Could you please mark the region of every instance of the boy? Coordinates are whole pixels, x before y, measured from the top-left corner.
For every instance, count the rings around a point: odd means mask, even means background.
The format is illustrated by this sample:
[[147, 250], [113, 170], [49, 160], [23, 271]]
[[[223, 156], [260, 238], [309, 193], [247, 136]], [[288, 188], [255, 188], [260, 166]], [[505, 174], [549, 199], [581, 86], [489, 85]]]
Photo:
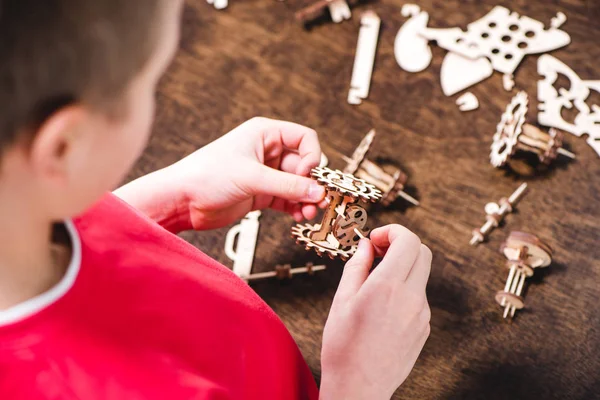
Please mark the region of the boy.
[[[250, 121], [178, 163], [137, 180], [111, 194], [103, 194], [121, 180], [143, 148], [151, 128], [156, 84], [176, 51], [182, 0], [0, 0], [0, 80], [3, 109], [0, 113], [0, 214], [3, 225], [0, 240], [0, 399], [354, 399], [387, 399], [408, 375], [428, 335], [430, 314], [425, 295], [432, 254], [412, 233], [397, 225], [376, 229], [347, 264], [324, 331], [320, 393], [293, 340], [277, 317], [255, 293], [232, 273], [168, 231], [216, 228], [230, 223], [251, 210], [269, 207], [291, 213], [297, 220], [315, 217], [325, 192], [305, 176], [319, 162], [320, 150], [316, 132], [295, 124], [258, 118]], [[224, 158], [230, 161], [218, 176], [214, 172]], [[370, 274], [374, 256], [384, 259]]]

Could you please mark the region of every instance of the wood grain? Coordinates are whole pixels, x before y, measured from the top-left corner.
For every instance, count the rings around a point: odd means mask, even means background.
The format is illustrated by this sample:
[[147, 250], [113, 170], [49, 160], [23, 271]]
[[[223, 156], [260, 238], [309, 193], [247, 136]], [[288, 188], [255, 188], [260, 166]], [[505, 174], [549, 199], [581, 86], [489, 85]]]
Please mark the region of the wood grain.
[[[600, 295], [600, 160], [584, 141], [566, 134], [567, 147], [579, 156], [576, 162], [556, 162], [553, 167], [526, 179], [531, 189], [514, 214], [508, 215], [505, 226], [493, 232], [488, 243], [475, 248], [468, 245], [471, 230], [484, 222], [484, 204], [510, 194], [524, 179], [491, 167], [487, 159], [491, 139], [501, 113], [513, 94], [503, 91], [500, 73], [471, 89], [482, 105], [478, 111], [463, 113], [441, 91], [439, 75], [444, 50], [434, 47], [433, 63], [425, 72], [413, 74], [402, 71], [395, 62], [393, 51], [394, 37], [405, 19], [400, 12], [402, 1], [382, 0], [359, 5], [354, 11], [373, 9], [382, 17], [382, 27], [369, 98], [358, 107], [346, 104], [359, 26], [359, 17], [337, 25], [320, 20], [307, 31], [294, 20], [294, 12], [306, 5], [308, 1], [231, 0], [229, 9], [218, 12], [201, 0], [189, 0], [184, 15], [181, 51], [160, 86], [155, 134], [130, 179], [167, 165], [215, 139], [247, 119], [257, 115], [295, 121], [316, 129], [334, 167], [344, 167], [332, 149], [350, 155], [368, 129], [375, 128], [379, 131], [370, 155], [394, 160], [410, 175], [407, 191], [421, 201], [422, 207], [409, 207], [400, 200], [388, 209], [371, 212], [371, 226], [400, 222], [419, 235], [435, 253], [428, 294], [432, 315], [432, 333], [413, 372], [394, 399], [600, 399], [600, 308], [597, 300]], [[494, 1], [423, 0], [418, 4], [430, 13], [430, 27], [466, 26], [499, 4], [547, 23], [560, 10], [569, 18], [563, 28], [572, 36], [572, 45], [552, 53], [573, 68], [584, 79], [600, 79], [600, 23], [600, 3], [593, 0], [538, 1]], [[265, 281], [252, 286], [281, 317], [297, 341], [318, 381], [320, 373], [319, 353], [322, 331], [343, 265], [333, 262], [328, 270], [313, 277], [295, 277], [291, 282]], [[505, 323], [493, 296], [506, 280], [504, 258], [497, 250], [511, 229], [535, 233], [555, 249], [554, 264], [546, 271], [535, 272], [526, 294], [526, 307], [511, 324]], [[277, 264], [292, 263], [293, 267], [316, 259], [287, 237], [293, 222], [289, 216], [268, 212], [262, 216], [254, 271], [269, 271]], [[185, 238], [227, 266], [233, 265], [222, 252], [226, 230], [184, 234]], [[532, 110], [536, 109], [537, 56], [527, 56], [515, 74], [516, 85], [532, 95]]]

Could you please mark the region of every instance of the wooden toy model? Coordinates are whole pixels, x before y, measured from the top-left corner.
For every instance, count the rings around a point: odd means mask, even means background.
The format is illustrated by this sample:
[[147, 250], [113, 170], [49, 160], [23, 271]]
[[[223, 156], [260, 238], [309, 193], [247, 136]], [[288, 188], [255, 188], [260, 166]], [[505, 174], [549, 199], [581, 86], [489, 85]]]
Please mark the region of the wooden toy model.
[[493, 143], [491, 147], [490, 160], [493, 166], [499, 168], [508, 164], [515, 154], [519, 151], [528, 152], [537, 154], [540, 161], [546, 164], [551, 163], [559, 154], [574, 159], [574, 154], [562, 148], [563, 142], [563, 134], [553, 128], [547, 133], [532, 125], [525, 122], [528, 109], [528, 97], [526, 93], [521, 90], [512, 100], [503, 114], [493, 139]]
[[394, 165], [388, 164], [383, 167], [367, 159], [366, 156], [375, 137], [376, 132], [373, 128], [363, 139], [350, 158], [342, 156], [347, 165], [342, 172], [353, 175], [372, 184], [383, 193], [381, 202], [384, 206], [388, 206], [400, 197], [417, 206], [421, 203], [403, 191], [408, 178], [406, 174]]
[[514, 207], [521, 199], [525, 193], [528, 185], [524, 183], [508, 198], [503, 198], [497, 203], [489, 203], [485, 205], [486, 217], [486, 223], [479, 229], [475, 229], [473, 232], [473, 236], [470, 242], [471, 245], [476, 245], [483, 242], [493, 229], [497, 228], [507, 214], [512, 212]]
[[320, 256], [326, 254], [332, 259], [339, 258], [345, 261], [353, 255], [357, 248], [357, 243], [364, 234], [366, 229], [367, 215], [364, 205], [381, 200], [381, 192], [373, 185], [363, 180], [337, 170], [335, 171], [328, 168], [317, 167], [311, 171], [312, 178], [325, 187], [327, 192], [326, 197], [328, 204], [320, 224], [299, 224], [293, 227], [291, 232], [297, 243], [305, 246], [306, 250], [313, 249]]
[[516, 310], [524, 308], [524, 300], [522, 296], [526, 278], [533, 276], [535, 269], [550, 266], [552, 259], [552, 248], [533, 235], [527, 233], [512, 231], [505, 243], [501, 246], [501, 251], [508, 260], [507, 265], [509, 269], [509, 273], [504, 290], [497, 292], [495, 299], [498, 304], [504, 308], [504, 318], [514, 317]]

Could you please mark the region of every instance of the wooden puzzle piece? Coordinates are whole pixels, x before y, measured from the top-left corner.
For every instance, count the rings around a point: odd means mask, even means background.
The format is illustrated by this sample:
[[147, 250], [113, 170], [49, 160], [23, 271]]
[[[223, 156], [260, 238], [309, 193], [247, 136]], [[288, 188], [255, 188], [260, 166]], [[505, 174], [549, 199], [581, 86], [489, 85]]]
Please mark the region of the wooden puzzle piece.
[[[600, 104], [587, 105], [586, 101], [592, 91], [600, 92], [600, 80], [583, 80], [569, 67], [551, 55], [542, 55], [538, 61], [538, 73], [544, 77], [538, 83], [538, 120], [540, 124], [563, 130], [577, 136], [588, 135], [587, 142], [600, 157]], [[561, 114], [563, 108], [572, 109], [574, 106], [578, 112], [573, 122], [565, 121]], [[570, 82], [570, 89], [563, 88], [555, 89], [554, 85], [558, 78], [559, 74], [565, 76]]]
[[356, 105], [361, 104], [362, 100], [367, 98], [369, 93], [371, 80], [380, 28], [380, 18], [372, 11], [366, 11], [362, 16], [352, 76], [350, 88], [347, 101], [350, 104]]
[[462, 95], [456, 100], [456, 104], [458, 105], [460, 110], [464, 112], [467, 111], [471, 111], [479, 108], [479, 102], [477, 98], [472, 92], [467, 92]]
[[[260, 211], [254, 211], [247, 214], [239, 224], [231, 228], [227, 234], [225, 242], [225, 252], [228, 257], [234, 261], [233, 272], [242, 279], [246, 279], [251, 273], [255, 250], [258, 235]], [[234, 250], [234, 244], [237, 237], [237, 245]]]

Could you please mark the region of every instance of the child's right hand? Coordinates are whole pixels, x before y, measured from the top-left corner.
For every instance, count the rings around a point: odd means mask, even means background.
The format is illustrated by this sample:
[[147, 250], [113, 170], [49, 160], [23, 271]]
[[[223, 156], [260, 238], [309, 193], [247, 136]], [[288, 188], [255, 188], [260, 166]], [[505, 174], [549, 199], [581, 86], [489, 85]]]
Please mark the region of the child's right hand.
[[[347, 263], [330, 311], [323, 335], [322, 361], [321, 400], [380, 399], [389, 399], [409, 374], [430, 333], [430, 313], [425, 290], [431, 267], [432, 255], [430, 250], [422, 244], [416, 235], [400, 225], [390, 225], [371, 231], [370, 240], [362, 238], [357, 252]], [[381, 263], [370, 273], [375, 256], [383, 256]]]

